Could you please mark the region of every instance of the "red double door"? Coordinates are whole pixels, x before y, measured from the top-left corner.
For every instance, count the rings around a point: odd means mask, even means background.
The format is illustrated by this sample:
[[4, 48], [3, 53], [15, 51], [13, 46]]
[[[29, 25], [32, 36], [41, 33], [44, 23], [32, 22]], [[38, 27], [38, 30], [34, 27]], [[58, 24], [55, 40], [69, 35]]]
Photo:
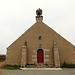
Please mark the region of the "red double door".
[[37, 52], [37, 63], [44, 63], [44, 56], [42, 48], [41, 50], [40, 48]]

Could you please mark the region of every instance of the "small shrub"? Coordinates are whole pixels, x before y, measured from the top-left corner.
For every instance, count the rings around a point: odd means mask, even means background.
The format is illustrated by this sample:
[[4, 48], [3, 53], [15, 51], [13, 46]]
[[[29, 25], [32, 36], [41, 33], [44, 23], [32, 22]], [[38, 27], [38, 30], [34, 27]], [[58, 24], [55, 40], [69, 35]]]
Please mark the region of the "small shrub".
[[35, 62], [34, 64], [26, 64], [25, 67], [27, 67], [36, 66]]
[[[24, 68], [24, 66], [21, 67]], [[25, 66], [26, 66], [26, 65], [25, 64]]]
[[65, 61], [61, 66], [61, 68], [75, 68], [75, 64], [67, 64]]
[[47, 65], [49, 64], [45, 63], [46, 66], [49, 66]]

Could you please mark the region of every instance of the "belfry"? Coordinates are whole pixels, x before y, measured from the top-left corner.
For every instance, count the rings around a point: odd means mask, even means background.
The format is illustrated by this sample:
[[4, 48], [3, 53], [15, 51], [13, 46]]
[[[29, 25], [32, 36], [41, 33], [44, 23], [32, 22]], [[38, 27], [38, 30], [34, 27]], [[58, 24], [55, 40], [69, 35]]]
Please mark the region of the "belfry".
[[43, 18], [42, 14], [42, 10], [39, 8], [36, 12], [37, 17], [36, 15], [36, 21], [38, 22], [42, 22]]
[[[38, 67], [42, 68], [42, 67], [46, 68], [55, 67], [60, 67], [60, 65], [64, 63], [64, 62], [69, 63], [75, 64], [75, 50], [74, 45], [73, 45], [68, 41], [52, 29], [50, 27], [43, 23], [43, 20], [42, 11], [40, 8], [36, 10], [36, 23], [33, 25], [14, 42], [7, 48], [6, 63], [8, 65], [21, 65], [19, 66], [24, 67], [28, 66], [29, 67], [28, 65], [31, 65], [30, 67], [35, 67], [39, 68]], [[30, 64], [34, 64], [32, 65]]]

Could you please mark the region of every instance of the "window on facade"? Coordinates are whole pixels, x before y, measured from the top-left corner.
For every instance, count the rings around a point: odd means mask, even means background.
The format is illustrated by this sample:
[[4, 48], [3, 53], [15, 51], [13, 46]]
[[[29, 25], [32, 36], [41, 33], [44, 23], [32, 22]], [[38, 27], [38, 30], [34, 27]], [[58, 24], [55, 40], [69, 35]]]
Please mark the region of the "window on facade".
[[41, 38], [43, 37], [39, 36], [39, 40], [41, 40]]

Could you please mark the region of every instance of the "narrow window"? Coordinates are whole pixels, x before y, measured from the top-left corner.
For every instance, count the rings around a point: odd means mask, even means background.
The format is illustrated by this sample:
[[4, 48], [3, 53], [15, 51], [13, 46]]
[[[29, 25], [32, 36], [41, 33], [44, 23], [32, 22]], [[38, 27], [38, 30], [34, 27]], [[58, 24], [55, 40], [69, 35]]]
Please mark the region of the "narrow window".
[[39, 40], [41, 40], [41, 38], [43, 37], [39, 36]]

